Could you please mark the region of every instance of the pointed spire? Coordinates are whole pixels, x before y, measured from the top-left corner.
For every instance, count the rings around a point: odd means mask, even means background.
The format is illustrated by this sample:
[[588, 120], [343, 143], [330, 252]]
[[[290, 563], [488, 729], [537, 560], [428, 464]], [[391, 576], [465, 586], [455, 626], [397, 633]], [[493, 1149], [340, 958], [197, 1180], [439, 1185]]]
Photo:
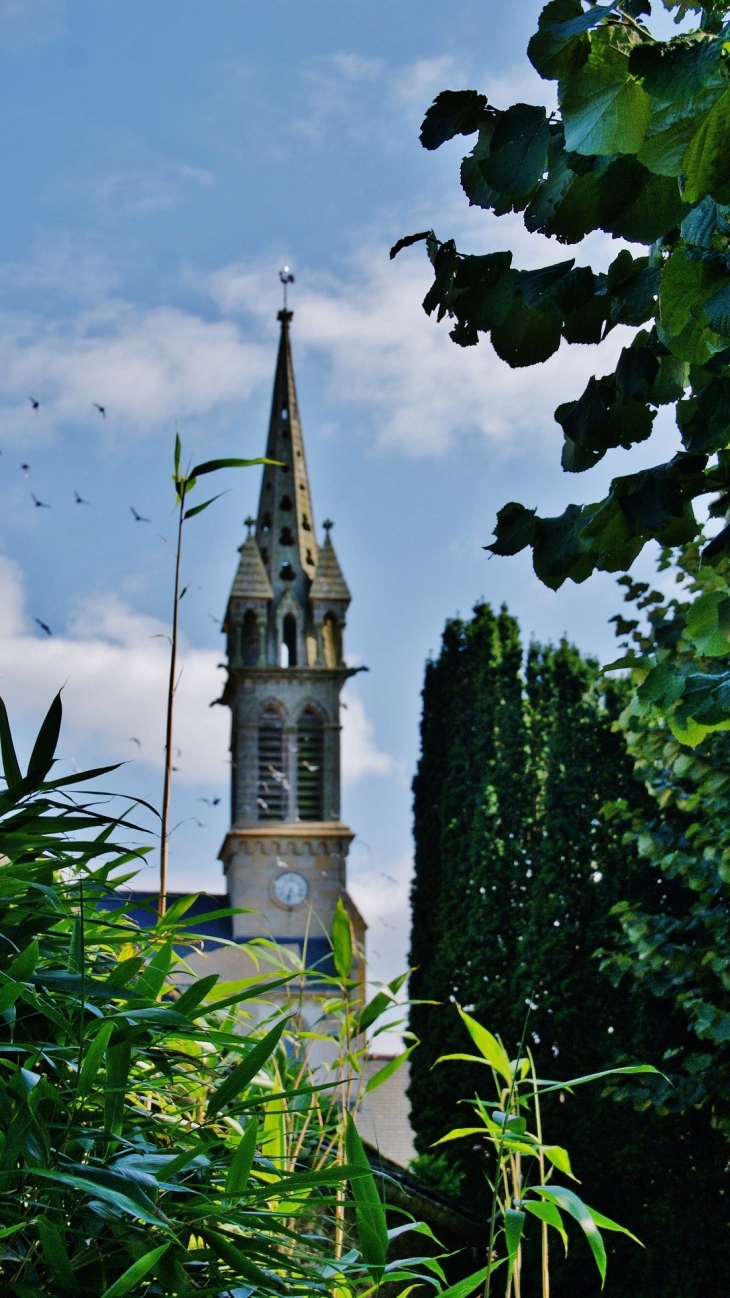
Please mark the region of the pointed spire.
[[319, 561], [315, 578], [310, 591], [310, 599], [314, 601], [349, 604], [351, 600], [350, 592], [343, 575], [331, 539], [331, 530], [333, 523], [327, 519], [323, 525], [326, 533], [325, 542], [319, 552]]
[[268, 458], [280, 461], [278, 466], [266, 466], [263, 474], [256, 528], [256, 540], [273, 589], [274, 598], [278, 600], [287, 589], [292, 591], [304, 607], [316, 570], [318, 558], [310, 490], [298, 406], [291, 351], [289, 326], [294, 313], [285, 309], [277, 313], [281, 328], [266, 454]]
[[273, 596], [272, 588], [255, 539], [249, 526], [248, 538], [239, 548], [240, 560], [230, 595], [230, 599], [256, 600], [271, 600]]

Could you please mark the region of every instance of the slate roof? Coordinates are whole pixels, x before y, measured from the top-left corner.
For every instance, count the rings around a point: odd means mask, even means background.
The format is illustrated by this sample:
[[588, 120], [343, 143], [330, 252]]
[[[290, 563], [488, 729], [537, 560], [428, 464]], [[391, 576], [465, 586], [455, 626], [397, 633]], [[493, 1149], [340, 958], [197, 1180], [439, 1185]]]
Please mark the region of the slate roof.
[[350, 592], [343, 575], [330, 536], [328, 532], [324, 544], [319, 551], [319, 558], [315, 577], [310, 592], [310, 599], [323, 602], [334, 601], [349, 603], [351, 599]]
[[231, 591], [231, 598], [269, 600], [273, 599], [273, 591], [256, 541], [253, 535], [249, 535], [239, 551], [241, 557]]

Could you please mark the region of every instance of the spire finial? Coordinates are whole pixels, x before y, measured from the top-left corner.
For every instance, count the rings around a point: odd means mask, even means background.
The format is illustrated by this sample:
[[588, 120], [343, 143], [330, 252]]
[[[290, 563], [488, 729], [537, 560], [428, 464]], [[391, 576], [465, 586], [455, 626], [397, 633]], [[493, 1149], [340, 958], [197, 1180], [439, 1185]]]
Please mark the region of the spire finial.
[[334, 525], [331, 519], [326, 519], [323, 524], [323, 528], [328, 537], [330, 531]]
[[279, 277], [283, 287], [283, 307], [284, 313], [287, 313], [287, 292], [289, 284], [294, 284], [295, 278], [288, 265], [285, 265], [279, 272]]
[[247, 539], [251, 539], [250, 538], [252, 534], [252, 530], [255, 525], [256, 520], [249, 515], [244, 521], [244, 522], [248, 529], [248, 534]]

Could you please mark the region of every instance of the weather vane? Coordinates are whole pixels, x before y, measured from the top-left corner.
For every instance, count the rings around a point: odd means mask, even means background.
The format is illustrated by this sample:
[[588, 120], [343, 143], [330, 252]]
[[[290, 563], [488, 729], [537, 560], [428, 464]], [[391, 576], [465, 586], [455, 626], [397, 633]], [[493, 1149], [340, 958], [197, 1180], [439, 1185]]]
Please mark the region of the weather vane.
[[294, 284], [295, 278], [288, 265], [284, 265], [283, 269], [279, 270], [279, 277], [283, 287], [283, 300], [284, 310], [287, 311], [287, 290], [289, 284]]

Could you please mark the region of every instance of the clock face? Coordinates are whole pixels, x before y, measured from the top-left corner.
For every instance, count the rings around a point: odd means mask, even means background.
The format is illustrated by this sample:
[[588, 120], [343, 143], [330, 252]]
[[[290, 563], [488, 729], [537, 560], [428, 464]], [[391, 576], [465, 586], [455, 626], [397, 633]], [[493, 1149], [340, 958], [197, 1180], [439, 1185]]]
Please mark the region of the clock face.
[[287, 871], [280, 874], [274, 879], [273, 892], [276, 899], [281, 905], [291, 908], [298, 906], [305, 900], [308, 894], [308, 883], [302, 875], [294, 871]]

